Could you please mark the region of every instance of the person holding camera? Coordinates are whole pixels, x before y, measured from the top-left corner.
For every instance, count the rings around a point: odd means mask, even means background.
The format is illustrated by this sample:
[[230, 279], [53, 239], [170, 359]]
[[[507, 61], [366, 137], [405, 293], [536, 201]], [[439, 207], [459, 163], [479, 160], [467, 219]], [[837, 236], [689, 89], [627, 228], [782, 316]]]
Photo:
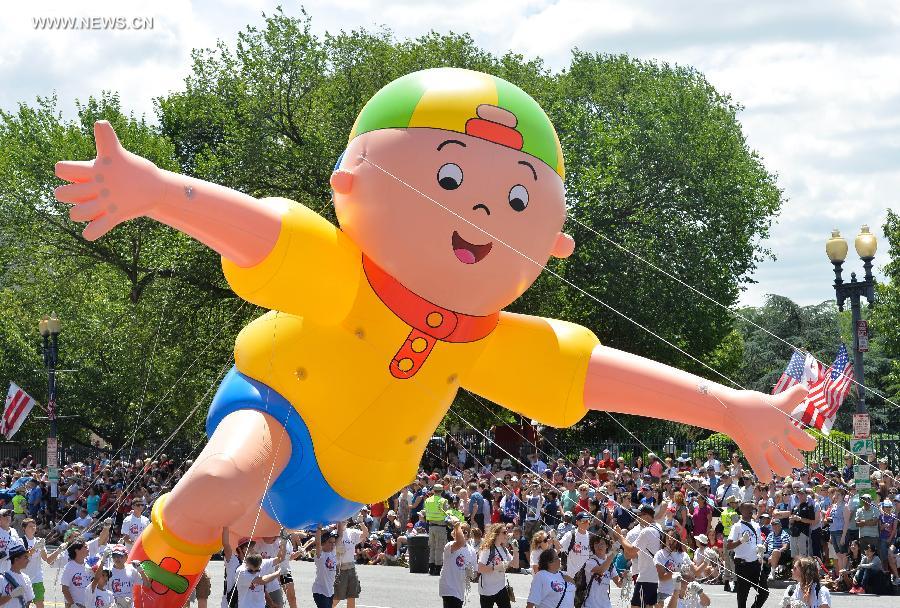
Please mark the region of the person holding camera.
[[444, 566], [441, 571], [439, 583], [439, 593], [442, 598], [444, 608], [462, 608], [470, 578], [470, 574], [473, 570], [476, 559], [475, 553], [468, 543], [469, 525], [456, 519], [452, 519], [453, 540], [446, 543], [443, 552], [443, 562]]
[[763, 541], [759, 524], [752, 520], [754, 508], [754, 503], [750, 501], [744, 501], [739, 506], [741, 519], [733, 525], [726, 544], [726, 550], [733, 551], [736, 577], [735, 582], [738, 608], [746, 608], [749, 594], [751, 588], [756, 588], [756, 597], [752, 608], [760, 608], [765, 602], [769, 594], [767, 580], [761, 576], [762, 572], [758, 548]]

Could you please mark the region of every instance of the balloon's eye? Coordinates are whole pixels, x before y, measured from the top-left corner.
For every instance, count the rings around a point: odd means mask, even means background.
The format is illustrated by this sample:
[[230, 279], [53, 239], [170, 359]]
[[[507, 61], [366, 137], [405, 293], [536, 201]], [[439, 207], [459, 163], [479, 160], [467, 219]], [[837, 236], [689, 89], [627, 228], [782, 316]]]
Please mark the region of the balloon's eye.
[[516, 185], [511, 188], [508, 196], [509, 204], [515, 211], [520, 212], [527, 208], [529, 197], [527, 189], [521, 185]]
[[447, 163], [440, 167], [437, 175], [437, 179], [440, 186], [447, 190], [454, 190], [461, 185], [463, 178], [463, 173], [460, 167], [453, 163]]

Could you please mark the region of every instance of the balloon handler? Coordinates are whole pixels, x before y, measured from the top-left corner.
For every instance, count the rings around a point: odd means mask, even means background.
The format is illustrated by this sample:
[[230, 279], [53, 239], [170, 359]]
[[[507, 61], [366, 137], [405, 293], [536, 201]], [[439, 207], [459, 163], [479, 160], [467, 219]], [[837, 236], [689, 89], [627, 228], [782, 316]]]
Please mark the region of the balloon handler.
[[[155, 501], [151, 522], [130, 553], [153, 582], [134, 590], [138, 607], [182, 608], [212, 553], [219, 551], [224, 526], [238, 535], [275, 536], [282, 526], [291, 529], [348, 518], [364, 504], [385, 499], [415, 475], [426, 444], [461, 387], [527, 417], [562, 428], [576, 423], [591, 409], [658, 417], [726, 433], [736, 441], [761, 479], [803, 464], [801, 450], [813, 449], [815, 440], [791, 424], [787, 415], [807, 394], [801, 385], [776, 396], [733, 389], [634, 355], [602, 346], [590, 330], [564, 321], [502, 312], [532, 284], [550, 257], [569, 257], [575, 241], [561, 232], [566, 214], [562, 150], [554, 128], [540, 106], [521, 89], [501, 79], [469, 70], [442, 68], [411, 73], [385, 86], [361, 110], [330, 181], [340, 229], [303, 205], [284, 199], [258, 199], [224, 187], [166, 171], [124, 149], [107, 121], [95, 123], [96, 160], [57, 162], [56, 175], [72, 183], [56, 188], [57, 200], [72, 204], [71, 219], [87, 222], [84, 238], [95, 240], [125, 220], [147, 216], [190, 235], [221, 254], [224, 274], [237, 296], [271, 310], [241, 330], [235, 344], [235, 365], [220, 385], [207, 417], [208, 445], [174, 490]], [[382, 449], [371, 451], [370, 422], [386, 409], [408, 414], [405, 424], [381, 429]]]

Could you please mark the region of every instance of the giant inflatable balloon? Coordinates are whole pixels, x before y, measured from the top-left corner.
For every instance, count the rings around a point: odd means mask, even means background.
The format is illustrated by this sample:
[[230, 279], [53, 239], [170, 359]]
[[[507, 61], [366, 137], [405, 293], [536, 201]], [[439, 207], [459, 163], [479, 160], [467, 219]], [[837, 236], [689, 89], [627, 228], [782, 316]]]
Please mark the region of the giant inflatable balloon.
[[467, 70], [446, 68], [415, 72], [386, 85], [361, 110], [331, 181], [339, 229], [303, 205], [284, 199], [258, 199], [230, 189], [166, 171], [122, 148], [108, 122], [95, 124], [97, 156], [93, 161], [57, 163], [57, 176], [74, 183], [57, 188], [57, 199], [72, 204], [71, 219], [88, 222], [83, 236], [94, 240], [124, 221], [144, 215], [178, 229], [221, 253], [224, 276], [239, 297], [270, 310], [241, 330], [235, 345], [235, 366], [221, 384], [207, 417], [208, 444], [183, 479], [153, 506], [151, 524], [131, 551], [152, 583], [135, 591], [137, 604], [180, 608], [221, 540], [223, 527], [236, 534], [276, 535], [280, 527], [295, 528], [347, 518], [363, 504], [384, 500], [414, 476], [427, 442], [461, 387], [543, 423], [563, 427], [576, 423], [591, 409], [657, 416], [728, 433], [737, 441], [762, 479], [787, 472], [815, 442], [788, 422], [787, 414], [806, 394], [801, 386], [775, 397], [735, 390], [637, 356], [602, 346], [590, 330], [568, 322], [504, 312], [534, 281], [550, 257], [567, 257], [575, 242], [561, 231], [566, 216], [563, 155], [556, 131], [542, 108], [520, 88], [500, 78]]

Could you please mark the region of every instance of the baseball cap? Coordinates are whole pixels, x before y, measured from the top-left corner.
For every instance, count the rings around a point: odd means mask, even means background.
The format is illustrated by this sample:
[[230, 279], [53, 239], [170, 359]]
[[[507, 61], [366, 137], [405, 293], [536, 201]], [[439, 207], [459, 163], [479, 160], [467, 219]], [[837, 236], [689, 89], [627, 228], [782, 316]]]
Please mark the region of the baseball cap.
[[7, 550], [9, 560], [11, 560], [23, 554], [27, 553], [27, 549], [25, 548], [23, 544], [17, 542], [11, 544]]
[[654, 514], [655, 510], [654, 506], [650, 503], [642, 503], [638, 510], [640, 514], [641, 513], [645, 513]]
[[590, 514], [584, 511], [580, 511], [576, 517], [576, 521], [590, 520]]
[[111, 554], [114, 556], [118, 555], [125, 556], [128, 554], [128, 549], [124, 545], [120, 544], [116, 544], [111, 547]]

